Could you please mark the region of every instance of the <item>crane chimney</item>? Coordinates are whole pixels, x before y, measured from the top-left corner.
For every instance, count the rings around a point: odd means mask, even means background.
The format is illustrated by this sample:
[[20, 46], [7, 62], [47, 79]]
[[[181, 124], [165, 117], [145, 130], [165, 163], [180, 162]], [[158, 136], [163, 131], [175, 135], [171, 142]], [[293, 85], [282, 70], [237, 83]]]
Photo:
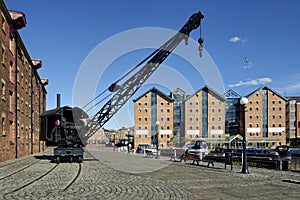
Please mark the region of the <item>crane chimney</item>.
[[57, 94], [57, 108], [60, 108], [61, 106], [61, 94]]

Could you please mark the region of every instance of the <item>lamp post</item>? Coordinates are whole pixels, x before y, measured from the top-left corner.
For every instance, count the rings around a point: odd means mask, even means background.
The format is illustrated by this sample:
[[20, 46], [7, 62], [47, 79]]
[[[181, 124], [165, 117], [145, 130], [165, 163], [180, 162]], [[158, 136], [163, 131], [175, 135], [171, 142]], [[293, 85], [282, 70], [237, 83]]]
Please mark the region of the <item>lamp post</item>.
[[116, 145], [115, 137], [115, 133], [113, 133], [113, 151], [115, 151], [115, 143]]
[[128, 133], [127, 138], [128, 138], [127, 145], [127, 154], [129, 154], [130, 146], [129, 146], [130, 132], [131, 131], [129, 127], [128, 129]]
[[159, 135], [159, 128], [160, 122], [158, 121], [156, 121], [156, 159], [158, 159], [158, 151], [159, 141], [158, 143]]
[[243, 109], [243, 113], [244, 117], [243, 120], [244, 128], [243, 145], [243, 153], [242, 162], [243, 160], [242, 165], [242, 171], [241, 173], [245, 174], [249, 174], [247, 163], [247, 156], [246, 143], [247, 145], [246, 138], [247, 129], [246, 122], [246, 106], [248, 102], [248, 99], [245, 97], [244, 97], [240, 99], [240, 104], [242, 105]]

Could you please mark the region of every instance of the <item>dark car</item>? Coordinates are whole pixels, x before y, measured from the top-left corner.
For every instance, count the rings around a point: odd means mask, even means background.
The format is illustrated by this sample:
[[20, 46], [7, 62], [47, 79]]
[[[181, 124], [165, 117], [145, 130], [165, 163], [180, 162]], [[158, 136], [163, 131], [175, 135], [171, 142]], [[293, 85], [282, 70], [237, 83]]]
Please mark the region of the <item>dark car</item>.
[[145, 144], [139, 144], [137, 148], [136, 154], [137, 153], [144, 153], [144, 150], [151, 147], [149, 146], [151, 145]]
[[282, 146], [277, 146], [275, 150], [279, 155], [282, 160], [291, 160], [291, 154], [290, 147], [285, 145], [280, 145]]
[[204, 159], [217, 161], [220, 162], [224, 162], [225, 160], [225, 153], [230, 152], [232, 152], [232, 149], [224, 148], [220, 147], [216, 147], [216, 148], [208, 153], [208, 155], [206, 155]]

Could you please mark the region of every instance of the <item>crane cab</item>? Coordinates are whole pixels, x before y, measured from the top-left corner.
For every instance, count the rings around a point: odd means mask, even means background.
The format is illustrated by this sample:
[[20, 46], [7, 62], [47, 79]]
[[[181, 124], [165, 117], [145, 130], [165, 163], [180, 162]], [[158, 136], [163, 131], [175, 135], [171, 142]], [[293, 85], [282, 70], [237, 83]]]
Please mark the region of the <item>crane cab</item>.
[[83, 158], [83, 147], [85, 142], [80, 138], [81, 134], [85, 127], [81, 120], [89, 116], [82, 110], [76, 107], [72, 108], [72, 107], [65, 106], [50, 110], [47, 111], [41, 115], [41, 125], [40, 138], [42, 141], [46, 141], [46, 146], [57, 146], [54, 150], [54, 159], [59, 162], [63, 158], [68, 158], [72, 161], [74, 158], [81, 162]]

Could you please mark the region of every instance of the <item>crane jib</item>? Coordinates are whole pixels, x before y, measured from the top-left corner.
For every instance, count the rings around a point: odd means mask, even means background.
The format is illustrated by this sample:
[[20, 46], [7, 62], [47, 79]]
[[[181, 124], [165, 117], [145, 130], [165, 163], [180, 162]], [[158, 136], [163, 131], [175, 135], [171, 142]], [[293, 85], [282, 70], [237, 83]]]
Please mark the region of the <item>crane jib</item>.
[[[201, 24], [201, 22], [204, 17], [200, 11], [197, 13], [193, 14], [179, 32], [170, 39], [141, 62], [136, 66], [117, 81], [110, 86], [109, 91], [115, 92], [109, 101], [88, 121], [84, 135], [86, 139], [90, 137], [108, 121], [135, 93], [146, 81], [179, 44], [183, 39], [187, 43], [189, 35], [191, 31], [198, 28]], [[201, 36], [201, 28], [200, 30], [199, 50], [201, 57], [203, 48], [202, 44], [204, 40]], [[135, 70], [137, 70], [134, 74], [126, 80], [120, 85], [117, 84], [119, 81], [124, 79]], [[143, 63], [145, 63], [142, 68], [137, 71], [138, 67], [142, 66]]]

